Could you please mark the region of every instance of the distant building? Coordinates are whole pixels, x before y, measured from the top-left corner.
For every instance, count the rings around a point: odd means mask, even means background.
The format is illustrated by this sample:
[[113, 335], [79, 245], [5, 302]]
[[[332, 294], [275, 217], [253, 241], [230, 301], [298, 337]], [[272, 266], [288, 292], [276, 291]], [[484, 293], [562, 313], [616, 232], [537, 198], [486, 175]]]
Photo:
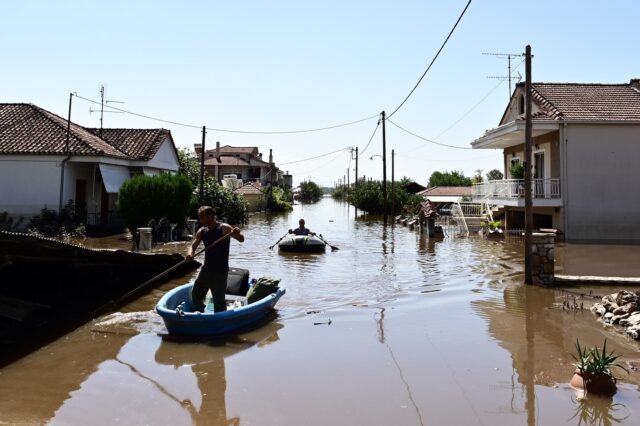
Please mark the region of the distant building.
[[[269, 186], [272, 181], [274, 185], [283, 185], [283, 177], [282, 173], [275, 165], [271, 154], [268, 162], [264, 161], [262, 156], [257, 147], [234, 147], [227, 145], [221, 147], [219, 142], [216, 142], [216, 148], [205, 152], [205, 170], [207, 175], [213, 177], [220, 183], [225, 175], [235, 174], [237, 178], [245, 182], [258, 182], [263, 186]], [[194, 148], [199, 160], [202, 154], [202, 144], [195, 144]]]
[[170, 131], [165, 129], [96, 129], [86, 128], [74, 123], [70, 123], [67, 147], [67, 120], [33, 104], [0, 104], [0, 212], [6, 211], [13, 217], [29, 218], [40, 213], [43, 208], [57, 210], [71, 199], [75, 204], [77, 213], [85, 216], [87, 224], [108, 224], [118, 220], [116, 209], [117, 194], [123, 182], [135, 174], [156, 175], [163, 172], [176, 173], [179, 168], [178, 156]]

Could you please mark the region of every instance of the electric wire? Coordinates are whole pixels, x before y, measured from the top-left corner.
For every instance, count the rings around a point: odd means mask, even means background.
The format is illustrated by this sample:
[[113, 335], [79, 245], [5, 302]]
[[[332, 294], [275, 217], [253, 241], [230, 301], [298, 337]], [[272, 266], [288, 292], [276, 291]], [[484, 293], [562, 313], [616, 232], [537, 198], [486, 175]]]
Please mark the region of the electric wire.
[[425, 141], [431, 143], [441, 146], [457, 149], [461, 149], [468, 150], [474, 149], [471, 147], [463, 147], [445, 144], [423, 137], [412, 132], [400, 126], [387, 118], [387, 121], [394, 125], [394, 126], [407, 133], [415, 137]]
[[380, 120], [379, 120], [371, 136], [364, 149], [358, 153], [358, 158], [365, 152], [370, 145], [378, 129], [380, 124]]
[[[262, 135], [271, 135], [292, 134], [316, 132], [334, 129], [360, 123], [374, 118], [378, 116], [377, 114], [360, 119], [340, 124], [316, 128], [298, 130], [276, 131], [256, 131], [242, 130], [226, 129], [210, 127], [205, 125], [207, 131], [230, 133]], [[191, 128], [201, 129], [203, 126], [185, 123], [163, 119], [147, 115], [134, 112], [113, 106], [109, 105], [104, 105], [104, 106], [120, 112], [152, 120], [180, 126]], [[99, 105], [102, 103], [75, 94], [74, 96], [85, 101]]]
[[470, 5], [472, 0], [469, 0], [456, 22], [429, 65], [413, 88], [405, 98], [395, 110], [390, 114], [386, 117], [388, 118], [392, 117], [405, 103], [417, 88], [426, 75], [433, 65], [441, 52], [445, 46], [461, 20]]
[[342, 151], [349, 150], [350, 148], [346, 147], [348, 148], [342, 148], [338, 150], [315, 156], [303, 159], [280, 163], [280, 166], [302, 162], [307, 161], [327, 156]]

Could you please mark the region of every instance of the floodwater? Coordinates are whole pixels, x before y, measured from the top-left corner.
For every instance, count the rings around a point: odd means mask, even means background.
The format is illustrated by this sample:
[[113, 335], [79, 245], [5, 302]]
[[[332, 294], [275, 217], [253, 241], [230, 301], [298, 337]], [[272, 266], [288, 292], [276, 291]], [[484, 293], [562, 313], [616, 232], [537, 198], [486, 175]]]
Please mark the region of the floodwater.
[[[288, 293], [278, 303], [278, 317], [263, 327], [231, 338], [205, 344], [165, 342], [156, 334], [165, 330], [161, 320], [151, 310], [161, 295], [174, 286], [191, 280], [191, 275], [165, 284], [110, 316], [100, 318], [32, 354], [0, 370], [0, 424], [107, 425], [406, 425], [520, 425], [637, 424], [640, 417], [640, 373], [617, 371], [619, 390], [611, 400], [590, 396], [580, 401], [567, 384], [573, 372], [571, 355], [576, 338], [584, 345], [602, 344], [605, 338], [624, 363], [639, 367], [640, 347], [617, 330], [603, 327], [588, 310], [562, 311], [562, 300], [586, 289], [572, 288], [572, 293], [522, 285], [522, 241], [490, 241], [475, 237], [435, 241], [399, 225], [383, 227], [379, 218], [354, 218], [353, 207], [326, 198], [316, 205], [298, 205], [290, 215], [254, 215], [244, 230], [246, 243], [231, 242], [232, 265], [250, 270], [253, 277], [268, 276], [280, 278]], [[268, 248], [301, 218], [340, 250], [311, 255], [282, 254]], [[627, 263], [614, 253], [594, 275], [618, 276]], [[116, 238], [87, 241], [87, 245], [128, 248], [129, 242]], [[607, 250], [593, 247], [582, 254], [600, 260]], [[164, 246], [163, 251], [186, 251], [187, 243]], [[570, 247], [560, 247], [564, 260], [576, 255]], [[596, 295], [619, 290], [601, 287], [589, 289]], [[560, 261], [565, 273], [585, 274], [565, 271], [576, 263]], [[576, 296], [588, 306], [593, 301]]]

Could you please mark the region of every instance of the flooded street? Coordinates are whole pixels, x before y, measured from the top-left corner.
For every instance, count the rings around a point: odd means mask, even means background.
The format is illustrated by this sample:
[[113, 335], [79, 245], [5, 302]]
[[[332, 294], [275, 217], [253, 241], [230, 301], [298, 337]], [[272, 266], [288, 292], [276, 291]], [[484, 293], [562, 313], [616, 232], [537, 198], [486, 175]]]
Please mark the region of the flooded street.
[[[475, 237], [435, 241], [399, 225], [383, 227], [380, 218], [354, 218], [353, 207], [326, 198], [316, 205], [297, 205], [292, 213], [272, 216], [256, 214], [244, 228], [245, 243], [231, 242], [231, 265], [250, 270], [252, 277], [278, 277], [288, 293], [278, 302], [278, 317], [264, 327], [227, 339], [205, 344], [166, 342], [156, 334], [165, 330], [160, 318], [151, 311], [162, 294], [174, 286], [190, 281], [192, 275], [164, 284], [113, 315], [97, 319], [53, 343], [0, 370], [0, 424], [107, 425], [183, 425], [520, 425], [637, 424], [640, 413], [640, 373], [617, 371], [619, 390], [612, 399], [592, 397], [580, 402], [568, 384], [573, 372], [571, 355], [576, 338], [584, 345], [601, 345], [605, 337], [624, 363], [640, 364], [639, 345], [598, 322], [590, 311], [562, 311], [563, 292], [522, 285], [522, 241], [490, 241]], [[612, 248], [611, 262], [603, 261], [606, 271], [598, 270], [597, 248], [559, 247], [558, 266], [565, 274], [577, 274], [582, 262], [590, 267], [589, 275], [640, 276], [636, 264], [620, 258], [635, 255], [634, 249]], [[310, 229], [341, 249], [320, 254], [284, 254], [267, 249], [303, 217]], [[87, 246], [131, 247], [129, 242], [116, 237], [87, 242]], [[185, 253], [187, 242], [162, 247], [162, 251]], [[589, 287], [594, 294], [613, 293], [620, 288]]]

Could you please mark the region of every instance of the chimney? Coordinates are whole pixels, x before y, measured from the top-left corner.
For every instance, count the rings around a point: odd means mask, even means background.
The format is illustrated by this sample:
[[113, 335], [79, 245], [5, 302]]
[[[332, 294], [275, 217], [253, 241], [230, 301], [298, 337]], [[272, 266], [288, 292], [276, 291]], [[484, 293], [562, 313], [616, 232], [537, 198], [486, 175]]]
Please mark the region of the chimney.
[[640, 91], [640, 78], [631, 78], [630, 81], [629, 85], [633, 88], [639, 91]]
[[194, 150], [196, 154], [196, 155], [199, 159], [202, 151], [202, 145], [199, 143], [195, 143], [194, 146]]
[[273, 164], [273, 160], [272, 149], [270, 149], [269, 158], [269, 163], [272, 164]]
[[218, 140], [216, 143], [216, 147], [215, 156], [217, 159], [217, 160], [219, 164], [221, 162], [220, 157], [220, 143]]

